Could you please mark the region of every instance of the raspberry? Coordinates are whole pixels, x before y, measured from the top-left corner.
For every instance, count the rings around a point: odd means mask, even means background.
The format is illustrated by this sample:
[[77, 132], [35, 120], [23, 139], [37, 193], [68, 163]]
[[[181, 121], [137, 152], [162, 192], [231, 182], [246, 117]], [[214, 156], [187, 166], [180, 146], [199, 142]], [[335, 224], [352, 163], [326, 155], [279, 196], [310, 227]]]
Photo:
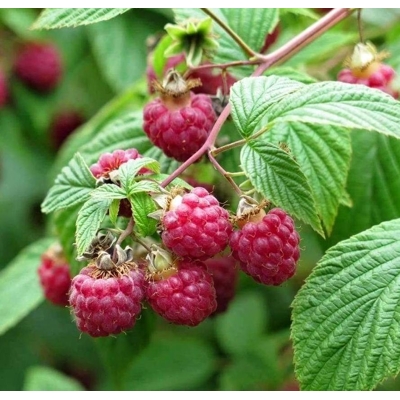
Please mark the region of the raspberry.
[[178, 270], [174, 273], [166, 278], [159, 280], [149, 280], [147, 290], [147, 299], [154, 311], [170, 322], [181, 325], [195, 326], [200, 323], [216, 310], [217, 304], [216, 299], [216, 295], [211, 275], [207, 272], [205, 264], [199, 261], [184, 261], [180, 260], [177, 266]]
[[55, 148], [58, 149], [65, 140], [71, 133], [85, 122], [84, 117], [79, 112], [72, 110], [65, 110], [55, 115], [51, 123], [50, 130], [51, 139]]
[[[189, 90], [194, 87], [189, 83], [185, 82], [175, 71], [172, 71], [166, 78], [166, 84], [158, 89], [162, 92], [161, 98], [157, 98], [146, 105], [144, 109], [144, 118], [143, 129], [146, 133], [153, 144], [162, 149], [167, 156], [172, 157], [179, 161], [185, 161], [198, 150], [205, 142], [215, 121], [216, 117], [210, 98], [203, 94], [194, 94]], [[193, 81], [194, 86], [198, 85], [199, 81]]]
[[38, 269], [38, 273], [41, 285], [44, 291], [45, 297], [54, 304], [64, 306], [68, 306], [68, 294], [71, 284], [71, 278], [69, 268], [69, 266], [64, 258], [61, 254], [61, 248], [58, 246], [54, 246], [41, 256], [42, 263]]
[[[95, 178], [101, 178], [99, 177], [109, 178], [110, 172], [116, 170], [123, 164], [130, 160], [134, 160], [142, 157], [136, 149], [133, 148], [128, 150], [116, 150], [112, 153], [105, 153], [101, 155], [97, 163], [93, 164], [90, 169]], [[143, 168], [138, 173], [145, 173], [150, 170]]]
[[57, 48], [52, 43], [27, 43], [18, 55], [14, 65], [14, 70], [17, 76], [28, 86], [40, 92], [48, 92], [55, 88], [59, 82], [62, 74], [62, 63], [61, 56]]
[[223, 257], [216, 257], [206, 260], [205, 263], [209, 272], [212, 276], [216, 292], [217, 308], [213, 314], [214, 315], [221, 313], [227, 310], [229, 304], [235, 295], [238, 274], [238, 270], [236, 267], [236, 260], [231, 256], [225, 256]]
[[241, 262], [240, 267], [244, 272], [252, 277], [258, 282], [268, 285], [279, 285], [294, 275], [297, 262], [299, 258], [299, 235], [295, 229], [293, 220], [282, 209], [274, 208], [258, 222], [246, 222], [241, 230], [236, 231], [231, 235], [230, 244], [233, 251], [233, 256]]
[[232, 226], [229, 220], [229, 213], [219, 205], [218, 200], [205, 189], [201, 187], [196, 187], [189, 193], [176, 197], [172, 200], [170, 210], [165, 213], [161, 220], [162, 228], [163, 229], [162, 236], [163, 243], [176, 254], [181, 257], [203, 260], [210, 258], [224, 250], [228, 243], [232, 230]]
[[201, 93], [211, 95], [216, 95], [219, 88], [225, 94], [229, 93], [230, 87], [237, 81], [231, 74], [226, 74], [225, 81], [226, 89], [224, 86], [224, 81], [221, 74], [215, 74], [209, 69], [200, 69], [190, 74], [190, 78], [200, 79], [202, 85], [193, 89], [193, 93], [199, 94]]
[[83, 332], [85, 332], [94, 337], [107, 336], [120, 333], [133, 327], [141, 311], [141, 302], [144, 298], [145, 287], [144, 274], [140, 269], [132, 269], [127, 273], [120, 276], [113, 276], [106, 278], [96, 278], [97, 267], [90, 265], [87, 267], [83, 268], [79, 274], [73, 278], [69, 298], [70, 305], [72, 306], [76, 321], [77, 327]]
[[6, 77], [2, 70], [0, 68], [0, 108], [2, 108], [7, 102], [9, 95], [8, 91], [8, 87]]

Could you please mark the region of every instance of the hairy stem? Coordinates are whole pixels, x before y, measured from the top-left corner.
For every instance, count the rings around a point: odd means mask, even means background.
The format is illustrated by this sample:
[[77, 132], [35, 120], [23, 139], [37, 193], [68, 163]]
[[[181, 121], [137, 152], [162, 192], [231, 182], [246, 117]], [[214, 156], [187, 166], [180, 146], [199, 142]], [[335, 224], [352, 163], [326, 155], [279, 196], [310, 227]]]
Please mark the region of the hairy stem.
[[[256, 77], [261, 75], [270, 67], [283, 59], [294, 55], [309, 43], [317, 38], [330, 28], [344, 19], [352, 13], [354, 9], [338, 8], [333, 10], [277, 50], [261, 58], [262, 62], [251, 76]], [[201, 157], [210, 149], [212, 149], [222, 126], [230, 114], [231, 108], [229, 103], [223, 110], [213, 127], [208, 138], [201, 148], [179, 167], [168, 177], [161, 183], [162, 188], [166, 186]]]
[[233, 188], [238, 195], [240, 196], [243, 194], [241, 190], [237, 184], [234, 181], [228, 172], [223, 169], [223, 168], [217, 161], [211, 153], [211, 150], [208, 154], [210, 161], [219, 173], [224, 176], [229, 183]]
[[236, 33], [208, 8], [201, 8], [201, 10], [209, 16], [223, 29], [229, 34], [232, 38], [242, 49], [249, 57], [253, 57], [257, 55], [257, 53], [250, 48]]
[[[116, 245], [121, 245], [124, 240], [132, 233], [134, 225], [134, 222], [133, 217], [131, 217], [127, 226], [125, 230], [121, 232], [121, 233], [116, 243]], [[116, 251], [114, 248], [114, 252], [113, 257], [116, 256]]]

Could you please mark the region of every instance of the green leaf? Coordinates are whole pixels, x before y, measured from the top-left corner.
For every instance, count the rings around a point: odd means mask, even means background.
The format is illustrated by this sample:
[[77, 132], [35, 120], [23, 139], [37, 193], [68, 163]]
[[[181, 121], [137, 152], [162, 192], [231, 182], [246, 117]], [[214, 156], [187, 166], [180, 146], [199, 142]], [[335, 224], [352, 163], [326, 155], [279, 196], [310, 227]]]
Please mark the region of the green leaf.
[[271, 105], [284, 98], [290, 93], [295, 92], [304, 87], [301, 83], [286, 78], [275, 76], [266, 77], [256, 77], [246, 78], [234, 84], [231, 89], [230, 102], [232, 106], [232, 117], [240, 133], [245, 137], [249, 136], [253, 133], [255, 128], [264, 116]]
[[112, 199], [110, 200], [119, 199], [127, 198], [125, 190], [118, 186], [114, 184], [109, 184], [107, 183], [93, 190], [90, 194], [92, 198], [97, 199]]
[[41, 366], [36, 366], [28, 369], [26, 376], [23, 390], [26, 391], [81, 391], [85, 390], [81, 384], [77, 381], [52, 368]]
[[388, 95], [377, 89], [372, 89], [362, 85], [356, 85], [337, 82], [322, 82], [309, 85], [286, 96], [279, 102], [270, 107], [267, 113], [268, 122], [289, 121], [296, 121], [320, 125], [340, 126], [346, 128], [353, 128], [364, 129], [400, 138], [400, 103]]
[[117, 222], [118, 215], [120, 206], [120, 202], [118, 199], [114, 199], [111, 203], [110, 207], [109, 208], [109, 216], [111, 223], [115, 225]]
[[347, 184], [347, 189], [352, 201], [352, 208], [340, 207], [331, 237], [328, 242], [328, 246], [336, 243], [379, 223], [400, 217], [400, 143], [398, 139], [364, 131], [355, 131], [351, 134], [353, 153]]
[[269, 68], [263, 75], [268, 76], [275, 75], [293, 80], [305, 84], [315, 83], [318, 81], [311, 76], [306, 73], [308, 72], [303, 71], [299, 68], [295, 68], [283, 66], [278, 67]]
[[[180, 178], [175, 178], [167, 187], [167, 188], [171, 188], [175, 186], [177, 186], [185, 188], [190, 190], [193, 188], [189, 183], [184, 180]], [[163, 174], [159, 173], [161, 174], [152, 174], [149, 178], [153, 181], [160, 182], [160, 183], [170, 176], [167, 174]]]
[[217, 339], [220, 346], [227, 353], [233, 355], [242, 355], [247, 353], [256, 340], [261, 337], [266, 328], [267, 320], [265, 301], [259, 293], [253, 292], [244, 292], [237, 295], [230, 305], [229, 309], [223, 314], [217, 317], [215, 325]]
[[383, 223], [338, 244], [329, 250], [318, 264], [296, 296], [293, 305], [292, 339], [294, 344], [296, 373], [302, 389], [309, 390], [371, 390], [384, 379], [400, 372], [400, 251], [400, 219]]
[[101, 224], [112, 201], [112, 199], [103, 199], [91, 198], [84, 204], [78, 214], [78, 217], [76, 223], [76, 239], [77, 255], [80, 256], [88, 247], [95, 236]]
[[209, 380], [216, 370], [215, 356], [212, 347], [206, 342], [202, 340], [185, 336], [165, 335], [153, 338], [150, 344], [136, 359], [127, 374], [125, 381], [124, 390], [133, 390], [138, 391], [153, 390], [183, 390], [196, 389], [201, 387]]
[[30, 40], [40, 37], [42, 33], [37, 32], [27, 29], [34, 22], [37, 17], [36, 9], [28, 8], [2, 8], [0, 11], [0, 20], [7, 26], [15, 33], [20, 37], [26, 40]]
[[157, 161], [146, 157], [128, 161], [120, 166], [119, 171], [119, 176], [121, 183], [122, 188], [128, 193], [130, 192], [135, 183], [134, 179], [139, 172], [142, 168], [146, 168], [154, 172], [159, 173], [160, 171], [160, 165]]
[[142, 192], [157, 192], [160, 190], [160, 186], [158, 183], [148, 180], [143, 180], [136, 183], [131, 187], [130, 194], [131, 195]]
[[328, 126], [316, 126], [296, 122], [287, 124], [277, 124], [269, 131], [264, 134], [263, 138], [275, 144], [284, 144], [288, 146], [290, 153], [298, 163], [308, 182], [312, 191], [318, 213], [329, 235], [330, 234], [337, 214], [340, 202], [345, 195], [345, 186], [351, 158], [351, 146], [350, 135], [347, 131], [340, 128]]
[[87, 25], [111, 19], [129, 10], [129, 8], [46, 8], [41, 14], [32, 27], [32, 29], [50, 29], [68, 27], [75, 27], [81, 25]]
[[49, 191], [45, 199], [42, 204], [42, 212], [49, 213], [60, 209], [74, 206], [87, 200], [91, 191], [95, 186], [95, 179], [89, 169], [82, 157], [78, 152], [67, 166], [63, 168], [61, 172], [57, 177], [53, 186]]
[[279, 20], [279, 13], [277, 8], [263, 8], [259, 9], [255, 8], [227, 8], [222, 10], [222, 12], [226, 18], [229, 25], [247, 45], [256, 51], [260, 51], [265, 41], [266, 36], [274, 30]]
[[146, 157], [152, 158], [157, 160], [160, 164], [160, 170], [164, 172], [162, 173], [169, 174], [175, 171], [181, 164], [181, 163], [165, 155], [163, 151], [159, 148], [155, 146], [151, 146], [145, 153], [142, 154]]
[[132, 213], [135, 223], [135, 228], [141, 236], [151, 236], [156, 230], [157, 222], [154, 218], [149, 218], [147, 215], [157, 210], [157, 206], [152, 199], [147, 193], [143, 192], [133, 194], [130, 198], [132, 209]]
[[241, 164], [244, 171], [254, 187], [266, 198], [274, 203], [275, 205], [283, 208], [290, 214], [300, 219], [309, 224], [322, 236], [324, 235], [317, 213], [316, 206], [310, 186], [307, 180], [296, 161], [287, 153], [280, 148], [262, 139], [255, 141], [251, 141], [242, 148], [241, 153]]
[[116, 338], [114, 337], [104, 337], [96, 339], [96, 343], [97, 349], [112, 380], [116, 388], [121, 388], [131, 365], [135, 361], [139, 354], [145, 350], [148, 345], [155, 326], [155, 314], [150, 310], [142, 310], [140, 317], [136, 322], [134, 328]]
[[41, 256], [55, 240], [47, 238], [37, 241], [26, 248], [0, 272], [0, 335], [17, 324], [20, 321], [31, 311], [40, 304], [43, 299], [43, 292], [39, 282], [37, 271], [41, 262]]
[[111, 20], [101, 24], [92, 25], [87, 28], [94, 55], [101, 70], [105, 78], [109, 84], [116, 92], [123, 92], [127, 87], [140, 79], [145, 73], [147, 62], [146, 39], [156, 31], [162, 29], [165, 24], [166, 20], [159, 16], [142, 9], [138, 9], [124, 15], [119, 18]]

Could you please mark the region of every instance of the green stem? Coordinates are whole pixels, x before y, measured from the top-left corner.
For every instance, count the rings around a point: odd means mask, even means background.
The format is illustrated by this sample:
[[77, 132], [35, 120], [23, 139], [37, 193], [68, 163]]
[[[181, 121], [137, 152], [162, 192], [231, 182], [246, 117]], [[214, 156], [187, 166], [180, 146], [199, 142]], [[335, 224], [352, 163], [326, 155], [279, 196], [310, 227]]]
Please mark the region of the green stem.
[[229, 34], [228, 35], [232, 37], [232, 38], [242, 49], [249, 57], [256, 57], [258, 53], [257, 53], [248, 46], [235, 32], [216, 15], [209, 9], [207, 8], [201, 8], [201, 10], [212, 18], [221, 28], [225, 30], [225, 32]]

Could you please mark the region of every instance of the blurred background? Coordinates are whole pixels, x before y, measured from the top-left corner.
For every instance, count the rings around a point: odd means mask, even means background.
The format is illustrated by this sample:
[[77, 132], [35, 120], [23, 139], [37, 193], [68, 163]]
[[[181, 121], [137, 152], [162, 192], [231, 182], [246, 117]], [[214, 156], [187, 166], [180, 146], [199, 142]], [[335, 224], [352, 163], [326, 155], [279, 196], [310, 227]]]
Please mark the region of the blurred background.
[[[347, 229], [334, 230], [330, 239], [324, 241], [298, 222], [301, 239], [302, 256], [295, 277], [280, 287], [265, 287], [240, 274], [235, 297], [225, 313], [207, 320], [195, 329], [169, 325], [146, 309], [131, 335], [95, 340], [78, 332], [69, 311], [44, 302], [18, 324], [0, 336], [0, 390], [16, 390], [49, 387], [59, 379], [65, 387], [95, 390], [299, 390], [294, 376], [293, 355], [290, 339], [290, 305], [298, 289], [327, 248], [354, 233]], [[105, 124], [113, 109], [138, 111], [149, 98], [146, 76], [149, 44], [172, 18], [172, 9], [144, 9], [132, 10], [111, 20], [83, 27], [38, 31], [29, 29], [41, 11], [37, 9], [0, 9], [0, 273], [22, 249], [51, 231], [50, 219], [40, 212], [40, 205], [55, 176], [68, 159], [64, 144], [75, 134], [84, 144], [85, 132]], [[335, 80], [344, 59], [358, 40], [355, 17], [351, 17], [313, 43], [287, 62], [284, 66], [304, 79]], [[372, 39], [374, 44], [391, 52], [388, 62], [400, 74], [400, 11], [384, 9], [366, 10], [362, 13], [366, 37]], [[57, 72], [55, 82], [29, 83], [29, 76], [24, 76], [24, 65], [19, 66], [18, 61], [28, 44], [41, 43], [51, 47], [44, 57], [60, 57], [53, 67]], [[267, 50], [275, 49], [320, 17], [327, 10], [315, 9], [300, 15], [282, 14], [277, 37]], [[378, 390], [400, 390], [400, 380], [390, 379], [380, 386]], [[121, 371], [126, 372], [123, 381], [117, 378]], [[132, 354], [125, 354], [126, 344], [132, 349]]]

